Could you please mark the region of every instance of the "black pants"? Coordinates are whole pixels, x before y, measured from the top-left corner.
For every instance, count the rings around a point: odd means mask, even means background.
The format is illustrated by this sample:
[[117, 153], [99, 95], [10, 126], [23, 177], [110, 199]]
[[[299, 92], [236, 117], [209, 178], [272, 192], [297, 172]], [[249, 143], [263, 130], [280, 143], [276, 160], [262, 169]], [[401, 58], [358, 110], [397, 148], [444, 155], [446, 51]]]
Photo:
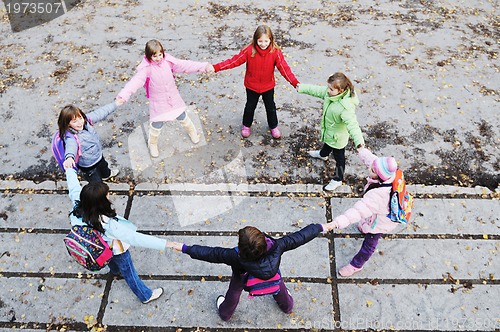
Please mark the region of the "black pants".
[[243, 118], [243, 125], [247, 127], [251, 127], [253, 122], [255, 110], [257, 106], [260, 95], [261, 96], [265, 106], [267, 116], [267, 120], [269, 128], [272, 129], [276, 128], [278, 126], [278, 122], [275, 102], [274, 101], [274, 88], [262, 93], [258, 93], [247, 88], [246, 91], [247, 96], [247, 100], [244, 111]]
[[107, 178], [111, 175], [111, 171], [108, 166], [108, 164], [104, 158], [104, 156], [102, 156], [100, 160], [94, 165], [90, 167], [86, 167], [78, 166], [78, 167], [82, 172], [86, 181], [91, 182], [98, 182], [102, 181], [103, 178]]
[[341, 149], [337, 149], [331, 147], [325, 143], [320, 151], [320, 156], [323, 157], [329, 156], [330, 153], [333, 153], [333, 156], [336, 162], [335, 170], [335, 174], [334, 175], [333, 180], [338, 181], [343, 181], [345, 169], [345, 148]]

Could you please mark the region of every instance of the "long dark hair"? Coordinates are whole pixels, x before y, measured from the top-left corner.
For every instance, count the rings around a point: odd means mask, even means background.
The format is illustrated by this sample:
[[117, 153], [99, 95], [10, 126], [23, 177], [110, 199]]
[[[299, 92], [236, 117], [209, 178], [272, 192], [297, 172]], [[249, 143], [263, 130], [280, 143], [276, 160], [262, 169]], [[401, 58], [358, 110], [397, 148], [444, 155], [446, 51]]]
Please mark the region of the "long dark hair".
[[87, 224], [102, 233], [104, 233], [101, 216], [103, 215], [111, 218], [116, 217], [116, 211], [112, 208], [112, 204], [107, 197], [109, 190], [108, 185], [103, 182], [91, 182], [83, 187], [80, 195], [80, 199], [73, 210], [70, 214], [74, 214], [76, 217], [81, 218]]
[[265, 239], [265, 235], [258, 229], [252, 226], [246, 226], [238, 231], [239, 238], [238, 245], [239, 254], [242, 259], [247, 261], [251, 261], [256, 260], [262, 256], [266, 252], [267, 244]]

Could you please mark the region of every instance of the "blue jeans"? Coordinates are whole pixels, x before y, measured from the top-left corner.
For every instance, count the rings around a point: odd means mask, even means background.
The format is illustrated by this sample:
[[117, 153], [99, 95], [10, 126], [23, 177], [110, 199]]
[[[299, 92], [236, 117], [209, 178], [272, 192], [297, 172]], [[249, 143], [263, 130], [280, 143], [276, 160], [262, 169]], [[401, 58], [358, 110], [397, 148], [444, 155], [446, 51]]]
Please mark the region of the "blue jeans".
[[145, 285], [138, 275], [134, 267], [129, 250], [123, 253], [118, 255], [114, 255], [108, 265], [111, 272], [115, 275], [121, 275], [125, 280], [127, 284], [133, 292], [142, 302], [146, 301], [150, 298], [152, 294], [152, 290]]

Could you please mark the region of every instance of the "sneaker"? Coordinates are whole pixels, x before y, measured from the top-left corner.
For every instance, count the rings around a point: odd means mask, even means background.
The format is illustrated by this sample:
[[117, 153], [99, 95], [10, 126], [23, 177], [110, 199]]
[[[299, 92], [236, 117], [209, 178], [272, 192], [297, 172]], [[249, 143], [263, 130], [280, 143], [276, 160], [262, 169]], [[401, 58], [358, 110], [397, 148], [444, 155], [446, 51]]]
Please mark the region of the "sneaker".
[[324, 189], [328, 191], [333, 191], [342, 185], [342, 181], [331, 180], [330, 182]]
[[274, 127], [276, 128], [271, 129], [271, 134], [274, 139], [278, 139], [281, 138], [281, 132], [279, 128], [278, 127]]
[[357, 268], [353, 266], [350, 264], [347, 265], [339, 269], [339, 272], [340, 276], [344, 277], [348, 277], [351, 276], [355, 273], [360, 271], [364, 268]]
[[159, 298], [164, 293], [164, 289], [161, 287], [153, 290], [151, 297], [147, 300], [142, 303], [146, 304]]
[[244, 125], [242, 125], [241, 132], [242, 137], [246, 138], [250, 136], [251, 132], [251, 131], [250, 127], [248, 127]]
[[111, 169], [110, 176], [107, 177], [102, 179], [104, 181], [110, 180], [109, 179], [114, 177], [119, 174], [119, 169]]
[[323, 157], [320, 155], [320, 151], [318, 150], [310, 150], [312, 151], [308, 151], [308, 153], [311, 157], [323, 160], [323, 161], [327, 161], [328, 160], [328, 156]]
[[225, 298], [223, 295], [219, 295], [216, 300], [216, 305], [218, 310], [219, 309], [220, 305], [224, 302]]

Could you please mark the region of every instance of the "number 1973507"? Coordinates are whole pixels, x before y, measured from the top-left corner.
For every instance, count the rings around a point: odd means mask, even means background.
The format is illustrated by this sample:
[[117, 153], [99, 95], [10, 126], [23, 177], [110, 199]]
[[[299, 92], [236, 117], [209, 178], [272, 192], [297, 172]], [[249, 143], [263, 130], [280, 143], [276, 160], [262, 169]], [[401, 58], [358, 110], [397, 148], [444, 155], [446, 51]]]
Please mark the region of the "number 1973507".
[[5, 3], [6, 8], [8, 14], [58, 14], [59, 12], [64, 10], [62, 6], [61, 2], [55, 3], [47, 3], [25, 2], [16, 2], [12, 3]]

